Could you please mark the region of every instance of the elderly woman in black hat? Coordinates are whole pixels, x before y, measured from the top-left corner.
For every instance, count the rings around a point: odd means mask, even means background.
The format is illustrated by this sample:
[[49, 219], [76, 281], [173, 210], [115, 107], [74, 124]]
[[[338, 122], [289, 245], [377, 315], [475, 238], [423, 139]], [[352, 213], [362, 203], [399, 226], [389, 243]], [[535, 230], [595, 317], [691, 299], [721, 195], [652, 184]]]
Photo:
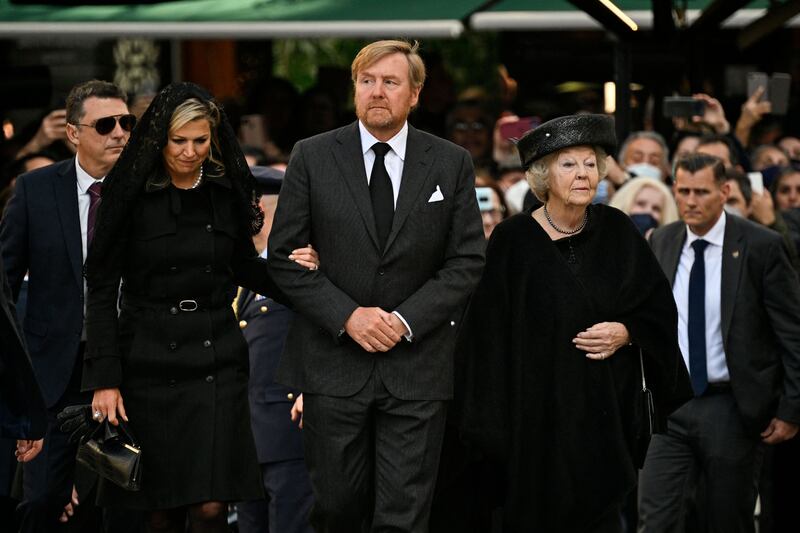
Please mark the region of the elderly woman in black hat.
[[665, 421], [668, 414], [692, 395], [677, 343], [677, 314], [669, 284], [647, 244], [626, 215], [608, 206], [592, 204], [597, 186], [606, 173], [606, 153], [612, 153], [616, 145], [613, 120], [603, 115], [576, 115], [553, 119], [527, 134], [517, 143], [530, 186], [543, 205], [505, 220], [495, 230], [488, 245], [485, 271], [465, 318], [456, 352], [458, 373], [454, 415], [463, 440], [491, 463], [502, 483], [505, 531], [624, 532], [623, 510], [636, 485], [638, 461], [633, 420], [642, 386], [641, 360], [654, 397], [657, 421]]

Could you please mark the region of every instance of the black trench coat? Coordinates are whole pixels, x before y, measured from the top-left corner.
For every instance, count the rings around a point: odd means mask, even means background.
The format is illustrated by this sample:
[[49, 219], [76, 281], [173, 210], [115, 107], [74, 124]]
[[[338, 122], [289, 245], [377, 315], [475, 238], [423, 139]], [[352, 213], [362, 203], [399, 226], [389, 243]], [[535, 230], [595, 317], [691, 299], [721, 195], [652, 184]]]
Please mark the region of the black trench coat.
[[[129, 493], [109, 483], [102, 484], [98, 495], [99, 504], [148, 509], [171, 508], [204, 501], [239, 501], [261, 497], [262, 489], [250, 423], [247, 394], [248, 350], [230, 306], [238, 284], [263, 294], [276, 294], [263, 262], [258, 258], [249, 235], [239, 225], [231, 187], [226, 178], [206, 178], [200, 188], [184, 191], [171, 187], [141, 194], [128, 229], [115, 244], [116, 248], [102, 274], [89, 279], [87, 314], [87, 343], [83, 379], [84, 391], [119, 386], [131, 428], [142, 445], [142, 491]], [[117, 289], [122, 278], [120, 313], [117, 318]]]

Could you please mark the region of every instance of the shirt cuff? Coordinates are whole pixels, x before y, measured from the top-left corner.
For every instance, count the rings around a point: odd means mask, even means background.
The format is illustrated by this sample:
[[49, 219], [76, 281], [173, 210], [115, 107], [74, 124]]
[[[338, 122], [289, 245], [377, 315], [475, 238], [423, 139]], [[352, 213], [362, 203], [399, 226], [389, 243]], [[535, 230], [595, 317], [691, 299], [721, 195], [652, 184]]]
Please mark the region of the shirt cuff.
[[400, 320], [404, 325], [408, 331], [408, 334], [405, 335], [405, 339], [409, 342], [412, 342], [413, 338], [413, 333], [408, 323], [401, 314], [397, 311], [393, 311], [392, 315], [393, 314], [399, 318]]

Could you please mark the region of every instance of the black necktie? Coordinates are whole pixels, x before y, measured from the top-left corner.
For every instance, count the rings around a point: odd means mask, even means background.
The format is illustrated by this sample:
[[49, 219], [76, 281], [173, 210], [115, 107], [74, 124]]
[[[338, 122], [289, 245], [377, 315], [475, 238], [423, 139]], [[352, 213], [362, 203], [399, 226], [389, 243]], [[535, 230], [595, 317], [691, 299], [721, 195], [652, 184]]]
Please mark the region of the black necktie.
[[392, 149], [388, 144], [379, 142], [373, 145], [372, 149], [375, 154], [375, 159], [371, 174], [369, 188], [380, 248], [383, 250], [392, 226], [394, 211], [394, 198], [391, 180], [385, 166], [385, 155]]
[[708, 384], [706, 360], [706, 331], [705, 308], [705, 275], [704, 252], [709, 242], [699, 238], [691, 244], [695, 254], [695, 259], [690, 271], [689, 288], [688, 323], [689, 357], [689, 369], [692, 386], [696, 396], [701, 396], [705, 391]]

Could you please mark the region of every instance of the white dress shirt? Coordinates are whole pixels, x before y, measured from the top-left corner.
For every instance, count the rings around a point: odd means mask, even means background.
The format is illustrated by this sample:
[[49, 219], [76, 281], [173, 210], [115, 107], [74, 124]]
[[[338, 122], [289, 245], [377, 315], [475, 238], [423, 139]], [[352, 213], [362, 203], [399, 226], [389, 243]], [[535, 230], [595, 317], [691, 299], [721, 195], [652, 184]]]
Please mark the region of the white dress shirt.
[[687, 369], [689, 369], [689, 351], [688, 328], [689, 286], [690, 272], [695, 259], [695, 253], [691, 245], [695, 241], [701, 238], [710, 244], [704, 249], [705, 275], [705, 284], [706, 360], [708, 383], [727, 382], [730, 378], [725, 356], [721, 327], [721, 289], [722, 255], [726, 221], [726, 214], [723, 212], [719, 219], [704, 237], [696, 235], [687, 227], [687, 237], [681, 253], [673, 287], [673, 294], [677, 305], [679, 317], [678, 328], [679, 344]]
[[[396, 209], [401, 182], [408, 135], [408, 124], [406, 121], [400, 131], [393, 137], [386, 142], [392, 149], [384, 156], [385, 167], [392, 183], [394, 205]], [[361, 121], [358, 122], [368, 186], [370, 181], [372, 170], [376, 157], [372, 149], [375, 143], [381, 142], [368, 131]], [[392, 312], [398, 317], [408, 330], [406, 337], [408, 341], [412, 341], [413, 335], [410, 326], [398, 311]]]
[[[405, 156], [408, 133], [408, 125], [406, 121], [401, 130], [396, 135], [386, 142], [391, 148], [384, 158], [385, 162], [385, 167], [392, 183], [394, 202], [395, 208], [397, 203], [400, 188]], [[367, 183], [369, 184], [374, 163], [376, 157], [371, 147], [376, 143], [381, 142], [372, 135], [359, 120], [359, 126], [362, 149], [367, 179]]]

